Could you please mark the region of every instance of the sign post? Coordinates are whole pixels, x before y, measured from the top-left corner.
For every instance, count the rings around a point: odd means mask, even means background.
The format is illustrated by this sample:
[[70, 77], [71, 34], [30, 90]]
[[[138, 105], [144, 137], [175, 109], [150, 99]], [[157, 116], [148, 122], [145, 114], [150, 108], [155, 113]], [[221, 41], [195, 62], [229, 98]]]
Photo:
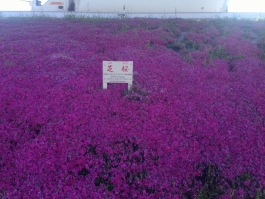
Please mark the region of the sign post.
[[107, 83], [128, 83], [128, 90], [130, 90], [132, 85], [133, 79], [133, 61], [103, 61], [103, 89], [107, 89]]

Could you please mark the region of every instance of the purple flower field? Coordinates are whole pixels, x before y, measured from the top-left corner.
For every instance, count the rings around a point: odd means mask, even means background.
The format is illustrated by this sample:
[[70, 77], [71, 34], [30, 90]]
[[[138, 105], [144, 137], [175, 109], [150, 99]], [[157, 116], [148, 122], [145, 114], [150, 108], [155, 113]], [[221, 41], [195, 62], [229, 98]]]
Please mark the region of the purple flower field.
[[[265, 21], [256, 21], [227, 19], [195, 20], [173, 19], [112, 19], [92, 20], [44, 19], [37, 20], [27, 19], [0, 19], [0, 199], [22, 198], [27, 199], [78, 199], [133, 198], [137, 199], [158, 198], [182, 198], [186, 199], [203, 198], [237, 199], [244, 198], [265, 198]], [[102, 90], [102, 61], [134, 61], [134, 84], [131, 90], [127, 91], [127, 84], [109, 84], [107, 90]]]

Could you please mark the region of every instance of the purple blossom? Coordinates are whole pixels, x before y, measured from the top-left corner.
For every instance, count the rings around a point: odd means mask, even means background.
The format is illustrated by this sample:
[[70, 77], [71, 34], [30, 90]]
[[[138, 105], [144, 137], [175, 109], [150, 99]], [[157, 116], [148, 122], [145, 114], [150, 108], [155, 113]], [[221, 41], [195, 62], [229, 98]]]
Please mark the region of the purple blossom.
[[[246, 196], [253, 197], [265, 187], [265, 88], [264, 84], [265, 68], [262, 34], [265, 26], [264, 22], [221, 20], [144, 19], [102, 20], [95, 21], [45, 19], [37, 20], [16, 20], [0, 20], [0, 142], [0, 197], [11, 198], [180, 198], [184, 195], [193, 198], [204, 191], [207, 175], [211, 171], [211, 179], [223, 187], [220, 198], [232, 198], [232, 193], [239, 198]], [[134, 85], [131, 91], [127, 91], [127, 84], [110, 84], [107, 90], [102, 89], [102, 60], [134, 61]], [[256, 32], [258, 39], [257, 44], [251, 40], [256, 38], [244, 33], [245, 29]], [[166, 48], [168, 43], [181, 46], [180, 50]], [[178, 37], [185, 31], [184, 41], [178, 41]]]

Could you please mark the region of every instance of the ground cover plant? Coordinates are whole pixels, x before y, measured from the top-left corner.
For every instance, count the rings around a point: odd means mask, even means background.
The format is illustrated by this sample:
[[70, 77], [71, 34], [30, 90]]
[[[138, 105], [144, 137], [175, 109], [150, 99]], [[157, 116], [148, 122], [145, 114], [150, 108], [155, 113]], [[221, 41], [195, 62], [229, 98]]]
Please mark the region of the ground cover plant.
[[[111, 19], [91, 20], [69, 17], [65, 19], [46, 18], [22, 19], [0, 19], [0, 199], [23, 198], [176, 198], [193, 199], [212, 198], [229, 199], [250, 198], [265, 198], [265, 81], [264, 43], [265, 25], [264, 21], [225, 19], [186, 20], [182, 19]], [[127, 85], [119, 84], [109, 84], [107, 90], [102, 89], [102, 60], [134, 61], [134, 85], [130, 91], [126, 91]]]

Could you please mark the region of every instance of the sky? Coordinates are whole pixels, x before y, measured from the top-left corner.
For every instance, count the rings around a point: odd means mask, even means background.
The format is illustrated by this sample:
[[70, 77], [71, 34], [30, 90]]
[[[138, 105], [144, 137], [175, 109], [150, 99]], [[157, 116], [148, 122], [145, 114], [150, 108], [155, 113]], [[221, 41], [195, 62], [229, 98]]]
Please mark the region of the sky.
[[229, 0], [229, 2], [228, 6], [229, 12], [265, 12], [265, 0]]
[[[265, 0], [229, 0], [228, 11], [231, 12], [265, 12]], [[0, 11], [30, 11], [30, 9], [29, 2], [26, 2], [22, 0], [0, 0]]]
[[30, 4], [29, 6], [29, 2], [27, 2], [19, 0], [0, 0], [0, 11], [30, 11], [31, 9]]

